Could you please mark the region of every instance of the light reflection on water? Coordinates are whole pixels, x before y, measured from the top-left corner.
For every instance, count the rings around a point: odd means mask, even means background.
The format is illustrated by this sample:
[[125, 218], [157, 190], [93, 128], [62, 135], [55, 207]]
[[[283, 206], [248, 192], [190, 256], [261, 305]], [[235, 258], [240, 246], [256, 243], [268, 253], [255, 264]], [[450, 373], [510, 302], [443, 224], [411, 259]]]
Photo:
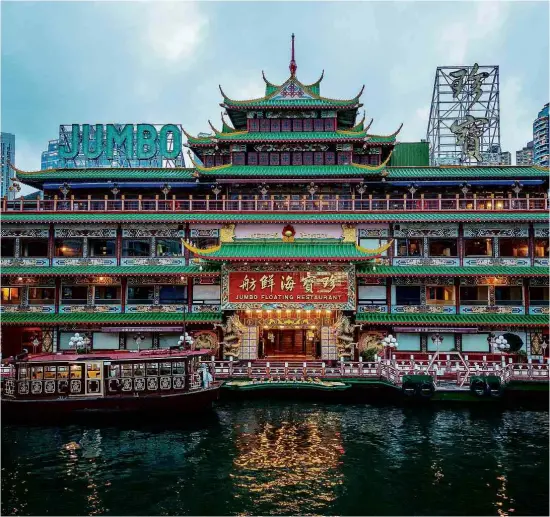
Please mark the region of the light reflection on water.
[[301, 403], [270, 403], [263, 401], [219, 406], [217, 417], [195, 426], [146, 426], [127, 423], [122, 426], [4, 427], [2, 438], [2, 515], [249, 515], [253, 514], [384, 515], [548, 515], [548, 412], [516, 411], [489, 411], [485, 408], [435, 410], [414, 408], [324, 405]]

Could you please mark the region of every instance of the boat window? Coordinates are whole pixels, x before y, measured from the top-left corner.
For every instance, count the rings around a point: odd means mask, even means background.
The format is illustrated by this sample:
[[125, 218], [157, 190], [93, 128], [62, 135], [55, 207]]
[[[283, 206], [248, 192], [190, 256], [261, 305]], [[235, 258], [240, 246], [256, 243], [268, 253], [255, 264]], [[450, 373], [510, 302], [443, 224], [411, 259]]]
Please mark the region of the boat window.
[[121, 367], [122, 377], [132, 377], [132, 365], [130, 364], [123, 364]]
[[174, 362], [173, 365], [173, 374], [178, 375], [183, 375], [185, 372], [185, 363], [183, 362]]
[[147, 372], [146, 370], [147, 376], [154, 376], [158, 375], [158, 363], [154, 362], [156, 363], [147, 363]]
[[161, 363], [160, 366], [160, 375], [170, 375], [171, 373], [171, 364], [169, 363]]
[[58, 366], [58, 378], [61, 379], [67, 379], [68, 377], [68, 367], [66, 366]]
[[55, 379], [56, 377], [56, 366], [47, 366], [45, 369], [45, 378], [48, 379]]
[[70, 377], [71, 379], [76, 378], [81, 378], [82, 376], [82, 365], [71, 365], [70, 368]]
[[87, 377], [90, 378], [99, 378], [101, 375], [100, 367], [100, 363], [88, 363], [87, 366]]
[[144, 376], [144, 365], [143, 363], [139, 363], [134, 365], [134, 376]]
[[114, 378], [119, 377], [120, 375], [120, 365], [118, 364], [111, 364], [109, 368], [109, 377]]
[[19, 367], [19, 378], [20, 380], [27, 379], [28, 377], [28, 372], [27, 368], [25, 368], [21, 367], [20, 369]]
[[31, 375], [32, 379], [43, 379], [43, 367], [41, 366], [37, 366], [39, 367], [31, 367]]

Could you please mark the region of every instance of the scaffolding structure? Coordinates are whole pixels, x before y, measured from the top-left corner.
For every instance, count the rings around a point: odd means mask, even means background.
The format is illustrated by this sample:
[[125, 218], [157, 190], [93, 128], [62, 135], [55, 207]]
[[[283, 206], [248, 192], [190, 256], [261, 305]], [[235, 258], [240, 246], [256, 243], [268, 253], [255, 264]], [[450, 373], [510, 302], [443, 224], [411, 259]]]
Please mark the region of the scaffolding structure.
[[443, 66], [437, 68], [435, 77], [430, 114], [426, 138], [430, 144], [430, 165], [498, 165], [501, 159], [500, 130], [499, 71], [499, 66], [479, 66], [477, 63], [471, 66]]
[[[136, 155], [137, 138], [134, 130], [133, 146], [132, 150], [126, 149], [126, 145], [114, 145], [113, 154], [113, 158], [107, 158], [104, 152], [96, 158], [89, 158], [80, 150], [74, 158], [68, 159], [58, 157], [57, 168], [100, 168], [119, 167], [130, 168], [151, 167], [166, 168], [185, 167], [183, 148], [177, 158], [173, 159], [161, 158], [157, 148], [155, 155], [151, 158], [145, 159], [132, 158]], [[59, 130], [59, 137], [58, 144], [72, 149], [72, 137], [73, 125], [60, 125]], [[95, 142], [96, 132], [95, 125], [90, 125], [89, 130], [89, 138], [92, 148]], [[173, 135], [167, 134], [167, 147], [170, 152], [173, 148], [174, 143]], [[158, 133], [162, 127], [162, 124], [153, 124]], [[103, 138], [103, 149], [105, 149], [106, 139], [106, 135], [104, 131]], [[119, 130], [123, 128], [124, 124], [113, 124]], [[80, 129], [78, 141], [82, 143], [82, 131]], [[183, 130], [182, 126], [178, 125], [181, 133]]]

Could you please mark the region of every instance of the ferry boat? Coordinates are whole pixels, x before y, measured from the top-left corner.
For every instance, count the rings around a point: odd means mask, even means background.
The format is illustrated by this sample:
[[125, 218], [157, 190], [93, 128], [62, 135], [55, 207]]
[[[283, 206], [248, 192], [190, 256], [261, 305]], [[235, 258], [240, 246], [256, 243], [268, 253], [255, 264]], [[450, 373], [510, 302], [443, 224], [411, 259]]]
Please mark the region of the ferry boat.
[[208, 365], [204, 362], [209, 356], [207, 350], [179, 351], [161, 349], [136, 352], [111, 352], [104, 354], [43, 354], [12, 357], [3, 368], [2, 389], [2, 416], [15, 417], [32, 416], [36, 420], [39, 416], [58, 415], [63, 413], [142, 412], [157, 412], [170, 411], [172, 415], [179, 416], [187, 412], [208, 409], [219, 396], [220, 383], [212, 380]]

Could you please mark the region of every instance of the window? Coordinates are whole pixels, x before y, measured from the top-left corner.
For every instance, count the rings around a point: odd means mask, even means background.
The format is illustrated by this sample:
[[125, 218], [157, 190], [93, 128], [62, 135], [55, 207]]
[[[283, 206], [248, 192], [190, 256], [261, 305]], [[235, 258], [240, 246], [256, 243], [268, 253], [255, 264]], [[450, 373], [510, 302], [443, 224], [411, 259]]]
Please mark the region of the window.
[[453, 286], [427, 286], [427, 304], [438, 305], [452, 305], [455, 303], [454, 288]]
[[303, 123], [302, 119], [294, 119], [292, 122], [292, 130], [295, 132], [302, 132], [303, 130]]
[[55, 257], [77, 258], [83, 256], [83, 239], [55, 239]]
[[150, 257], [150, 244], [151, 244], [149, 239], [143, 239], [139, 240], [133, 239], [123, 239], [122, 257]]
[[160, 285], [159, 304], [166, 304], [187, 303], [187, 290], [186, 286], [170, 285]]
[[220, 285], [193, 285], [193, 304], [216, 304], [216, 305], [220, 303]]
[[156, 244], [157, 250], [156, 257], [177, 257], [183, 255], [182, 251], [182, 247], [180, 239], [157, 239]]
[[271, 132], [280, 132], [281, 130], [281, 121], [277, 119], [272, 119], [271, 122]]
[[450, 239], [429, 239], [429, 255], [432, 257], [457, 257], [457, 241]]
[[331, 151], [325, 153], [325, 165], [334, 165], [335, 163], [335, 153]]
[[309, 132], [313, 131], [313, 120], [311, 119], [304, 119], [303, 122], [303, 131], [305, 132]]
[[292, 123], [290, 119], [282, 119], [281, 124], [281, 131], [284, 132], [288, 132], [292, 131]]
[[154, 362], [156, 363], [146, 363], [146, 375], [149, 376], [157, 376], [159, 372], [158, 363]]
[[488, 238], [484, 239], [464, 239], [464, 256], [469, 257], [484, 256], [491, 257], [493, 254], [493, 250], [492, 239]]
[[324, 120], [322, 119], [314, 119], [314, 131], [317, 132], [323, 132], [324, 130]]
[[528, 239], [513, 238], [501, 238], [499, 241], [499, 255], [502, 257], [529, 257]]
[[535, 239], [535, 245], [534, 247], [535, 257], [542, 258], [548, 258], [549, 256], [549, 239], [540, 238], [536, 238], [538, 239]]
[[270, 120], [268, 119], [261, 119], [260, 122], [260, 132], [269, 132], [270, 130]]
[[120, 304], [120, 296], [121, 286], [94, 286], [94, 299], [96, 304]]
[[382, 285], [375, 285], [371, 286], [358, 286], [358, 305], [383, 305], [387, 304], [386, 286]]
[[2, 301], [3, 304], [7, 304], [18, 305], [20, 302], [20, 288], [14, 288], [4, 287], [1, 289]]
[[51, 287], [29, 287], [29, 304], [35, 304], [39, 305], [44, 304], [55, 304], [55, 288]]
[[62, 304], [87, 304], [87, 298], [88, 286], [62, 286], [61, 301]]
[[337, 155], [337, 159], [338, 165], [349, 165], [351, 162], [351, 152], [338, 152]]
[[324, 130], [327, 132], [331, 132], [335, 130], [335, 128], [334, 119], [330, 118], [332, 119], [325, 119], [324, 124]]
[[281, 153], [281, 165], [286, 166], [290, 165], [291, 163], [291, 154], [288, 152], [285, 152]]
[[107, 240], [105, 239], [98, 239], [92, 238], [88, 240], [89, 257], [116, 257], [116, 240], [112, 239]]
[[397, 256], [412, 257], [416, 256], [417, 257], [423, 255], [423, 239], [418, 238], [414, 239], [397, 239]]
[[495, 289], [495, 305], [510, 305], [517, 306], [523, 304], [522, 287], [518, 286], [496, 286]]
[[205, 249], [216, 246], [219, 244], [219, 238], [217, 237], [195, 237], [197, 238], [193, 238], [192, 245], [197, 248], [201, 249]]
[[235, 165], [244, 165], [245, 163], [245, 153], [241, 152], [237, 152], [233, 153], [232, 163]]
[[47, 237], [42, 239], [21, 239], [21, 257], [48, 257], [48, 241]]
[[292, 164], [295, 165], [302, 165], [302, 153], [300, 152], [293, 152], [292, 155]]
[[488, 286], [460, 286], [460, 298], [461, 304], [466, 305], [488, 305], [489, 299], [489, 290]]
[[256, 152], [249, 152], [248, 155], [248, 165], [257, 165], [258, 163], [258, 153]]
[[136, 286], [128, 287], [128, 304], [153, 304], [154, 296], [154, 288], [151, 284], [147, 286]]
[[279, 153], [272, 152], [271, 154], [270, 152], [270, 165], [273, 166], [278, 166], [280, 163], [280, 157]]
[[421, 286], [396, 286], [396, 305], [420, 305], [421, 302], [420, 293]]
[[15, 255], [15, 238], [4, 238], [4, 236], [1, 240], [1, 253], [2, 257], [14, 257]]
[[265, 152], [260, 152], [259, 155], [259, 165], [263, 166], [267, 166], [269, 163], [269, 153]]
[[548, 305], [550, 288], [547, 286], [534, 287], [530, 287], [529, 294], [530, 292], [530, 304], [534, 306], [543, 306]]
[[253, 119], [249, 120], [249, 128], [250, 132], [259, 132], [259, 127], [260, 127], [258, 119]]

